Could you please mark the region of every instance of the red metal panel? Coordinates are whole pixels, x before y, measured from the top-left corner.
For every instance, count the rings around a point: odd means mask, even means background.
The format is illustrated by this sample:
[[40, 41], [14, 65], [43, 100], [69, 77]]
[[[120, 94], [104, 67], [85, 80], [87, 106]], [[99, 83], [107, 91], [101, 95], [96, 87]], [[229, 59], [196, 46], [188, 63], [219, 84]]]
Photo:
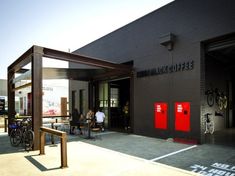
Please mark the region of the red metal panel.
[[179, 131], [183, 131], [188, 132], [190, 131], [190, 103], [188, 102], [176, 102], [175, 105], [175, 130]]
[[167, 110], [168, 108], [167, 103], [160, 103], [158, 102], [154, 104], [155, 118], [155, 128], [162, 129], [167, 129]]

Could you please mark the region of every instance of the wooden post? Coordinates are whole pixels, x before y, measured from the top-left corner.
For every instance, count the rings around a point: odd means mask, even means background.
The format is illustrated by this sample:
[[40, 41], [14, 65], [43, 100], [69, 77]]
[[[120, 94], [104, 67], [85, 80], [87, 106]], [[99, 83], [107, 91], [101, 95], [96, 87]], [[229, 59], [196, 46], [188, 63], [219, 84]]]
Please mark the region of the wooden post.
[[[15, 88], [15, 84], [13, 84], [12, 79], [13, 79], [15, 74], [11, 69], [12, 68], [8, 67], [8, 98], [7, 96], [8, 100], [8, 124], [10, 124], [13, 120], [15, 117], [15, 91], [13, 89]], [[8, 135], [10, 135], [10, 130], [8, 126]]]
[[32, 65], [32, 88], [32, 101], [31, 99], [32, 107], [32, 118], [33, 128], [35, 136], [34, 143], [34, 150], [38, 150], [39, 148], [39, 131], [40, 127], [42, 124], [42, 62], [43, 48], [36, 46], [34, 46], [33, 49], [33, 54], [31, 59]]
[[60, 150], [61, 158], [61, 168], [65, 168], [68, 167], [67, 162], [67, 136], [66, 132], [61, 131], [45, 127], [41, 127], [40, 130], [40, 155], [44, 155], [45, 153], [45, 133], [47, 133], [51, 134], [56, 135], [61, 138], [61, 152]]
[[44, 133], [41, 129], [40, 132], [40, 155], [44, 155], [45, 153], [45, 131]]
[[61, 168], [69, 167], [67, 165], [67, 140], [66, 133], [64, 133], [63, 135], [62, 133], [61, 142]]
[[67, 114], [67, 97], [61, 97], [61, 116], [66, 116]]

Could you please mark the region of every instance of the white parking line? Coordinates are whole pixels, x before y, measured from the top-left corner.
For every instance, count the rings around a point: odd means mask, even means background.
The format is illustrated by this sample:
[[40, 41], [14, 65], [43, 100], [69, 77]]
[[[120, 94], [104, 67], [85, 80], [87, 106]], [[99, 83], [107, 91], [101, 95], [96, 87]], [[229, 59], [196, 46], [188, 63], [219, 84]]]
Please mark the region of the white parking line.
[[188, 147], [184, 149], [179, 150], [165, 155], [152, 159], [149, 161], [154, 161], [152, 162], [159, 160], [163, 158], [167, 158], [166, 157], [174, 155], [181, 152], [189, 150], [193, 148], [197, 147], [197, 145], [192, 145], [194, 146]]

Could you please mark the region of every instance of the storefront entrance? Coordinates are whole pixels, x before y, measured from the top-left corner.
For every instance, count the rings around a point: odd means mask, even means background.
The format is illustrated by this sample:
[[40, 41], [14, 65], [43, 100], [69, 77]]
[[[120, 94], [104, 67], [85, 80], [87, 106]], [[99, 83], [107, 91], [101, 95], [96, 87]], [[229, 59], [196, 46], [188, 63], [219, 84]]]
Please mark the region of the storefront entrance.
[[111, 129], [121, 131], [129, 127], [130, 129], [130, 117], [129, 113], [130, 91], [130, 78], [124, 78], [126, 79], [121, 79], [108, 81], [104, 82], [100, 82], [97, 87], [99, 91], [94, 91], [98, 93], [98, 103], [96, 103], [97, 107], [97, 108], [94, 109], [100, 108], [104, 112], [107, 117], [105, 121], [105, 126]]
[[124, 79], [120, 80], [112, 81], [109, 83], [110, 87], [110, 127], [114, 129], [120, 130], [124, 130], [126, 128], [130, 127], [130, 114], [129, 110], [130, 94], [130, 79]]

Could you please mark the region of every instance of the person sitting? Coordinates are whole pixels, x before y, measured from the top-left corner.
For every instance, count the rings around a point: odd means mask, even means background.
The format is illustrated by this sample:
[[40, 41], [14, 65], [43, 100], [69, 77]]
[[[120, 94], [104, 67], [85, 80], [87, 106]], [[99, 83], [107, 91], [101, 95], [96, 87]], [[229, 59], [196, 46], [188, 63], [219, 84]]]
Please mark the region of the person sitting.
[[78, 130], [79, 129], [81, 135], [82, 133], [82, 131], [80, 127], [80, 119], [82, 115], [83, 114], [80, 114], [76, 108], [75, 108], [72, 113], [72, 120], [70, 122], [70, 126], [72, 126], [72, 130], [70, 127], [70, 134], [75, 134], [75, 127], [76, 125]]
[[95, 122], [94, 113], [90, 108], [86, 115], [87, 123], [91, 122], [90, 123], [90, 127], [92, 128], [95, 127]]
[[100, 127], [103, 132], [104, 130], [104, 126], [105, 114], [102, 112], [101, 111], [99, 108], [95, 115], [96, 119], [96, 125]]
[[83, 126], [86, 121], [86, 119], [84, 115], [82, 114], [80, 114], [80, 120], [79, 118], [80, 126], [81, 128], [82, 124]]

